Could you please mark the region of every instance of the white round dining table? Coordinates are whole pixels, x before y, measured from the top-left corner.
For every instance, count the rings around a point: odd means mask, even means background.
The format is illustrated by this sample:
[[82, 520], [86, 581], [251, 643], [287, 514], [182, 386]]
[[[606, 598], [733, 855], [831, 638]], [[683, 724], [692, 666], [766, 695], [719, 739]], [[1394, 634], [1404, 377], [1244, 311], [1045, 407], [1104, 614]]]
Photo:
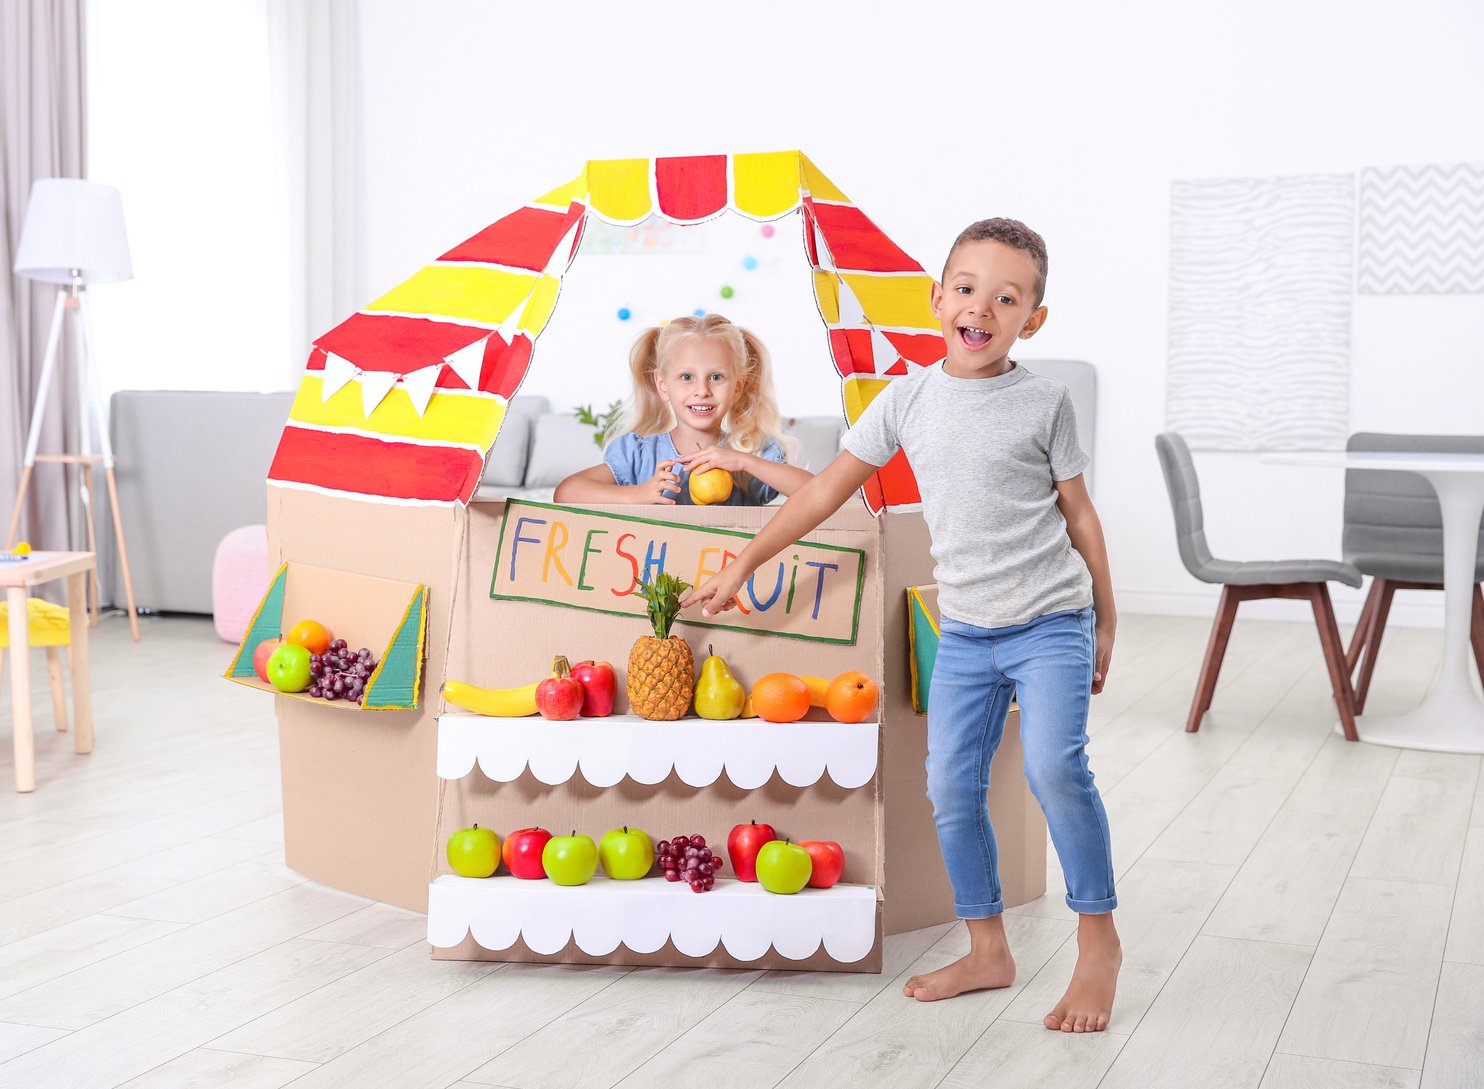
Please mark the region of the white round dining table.
[[1444, 655], [1437, 679], [1419, 707], [1400, 714], [1367, 713], [1355, 719], [1361, 741], [1405, 748], [1447, 752], [1484, 753], [1484, 701], [1473, 691], [1470, 640], [1472, 597], [1481, 517], [1484, 513], [1484, 456], [1478, 453], [1358, 452], [1275, 453], [1264, 456], [1263, 462], [1314, 467], [1411, 472], [1427, 478], [1440, 500], [1444, 541]]

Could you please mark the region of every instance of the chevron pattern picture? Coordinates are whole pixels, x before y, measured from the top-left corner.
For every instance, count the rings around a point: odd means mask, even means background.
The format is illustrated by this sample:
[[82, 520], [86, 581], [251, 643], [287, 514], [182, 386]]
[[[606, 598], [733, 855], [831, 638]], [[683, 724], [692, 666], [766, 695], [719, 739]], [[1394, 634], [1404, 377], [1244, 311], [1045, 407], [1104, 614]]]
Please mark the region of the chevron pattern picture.
[[1172, 190], [1166, 423], [1197, 449], [1238, 451], [1343, 449], [1348, 430], [1351, 314], [1354, 295], [1355, 175], [1353, 174], [1176, 181]]
[[1366, 169], [1360, 173], [1359, 196], [1358, 292], [1363, 295], [1484, 293], [1484, 163]]

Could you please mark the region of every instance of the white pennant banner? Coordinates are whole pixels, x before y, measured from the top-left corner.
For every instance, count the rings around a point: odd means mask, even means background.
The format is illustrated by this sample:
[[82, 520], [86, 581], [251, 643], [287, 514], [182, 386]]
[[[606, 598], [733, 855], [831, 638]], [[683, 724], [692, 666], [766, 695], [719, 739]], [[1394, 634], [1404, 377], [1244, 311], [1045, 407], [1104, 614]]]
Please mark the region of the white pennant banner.
[[403, 376], [403, 387], [418, 415], [422, 417], [433, 394], [442, 367], [441, 363], [428, 366]]
[[488, 338], [487, 336], [460, 349], [446, 357], [444, 361], [470, 390], [477, 390]]
[[842, 277], [837, 276], [838, 292], [838, 323], [842, 326], [859, 326], [869, 324], [857, 296]]
[[835, 270], [834, 260], [823, 236], [816, 223], [813, 228], [814, 234], [817, 266], [822, 270], [831, 271]]
[[501, 324], [497, 330], [498, 335], [508, 344], [513, 344], [515, 339], [521, 333], [520, 326], [524, 318], [524, 314], [531, 296], [527, 295]]
[[358, 374], [358, 369], [352, 363], [328, 351], [321, 377], [322, 385], [322, 402], [326, 402]]
[[578, 216], [565, 234], [549, 259], [543, 274], [559, 278], [564, 275], [573, 258], [573, 248], [576, 234], [582, 224], [582, 217]]
[[898, 362], [900, 354], [895, 346], [879, 329], [873, 327], [871, 333], [874, 371], [878, 374], [884, 374]]
[[364, 415], [368, 418], [384, 399], [398, 377], [393, 371], [362, 371], [360, 378]]

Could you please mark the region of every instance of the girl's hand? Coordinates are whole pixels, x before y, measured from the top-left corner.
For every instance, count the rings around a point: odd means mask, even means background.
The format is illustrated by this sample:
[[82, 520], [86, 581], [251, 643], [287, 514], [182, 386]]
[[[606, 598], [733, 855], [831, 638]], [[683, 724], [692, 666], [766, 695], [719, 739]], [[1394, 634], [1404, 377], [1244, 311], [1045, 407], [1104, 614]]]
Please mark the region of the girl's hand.
[[655, 474], [645, 482], [631, 486], [631, 493], [634, 497], [633, 501], [637, 503], [672, 505], [676, 502], [670, 493], [679, 494], [679, 476], [674, 471], [675, 462], [671, 459], [657, 462]]
[[735, 598], [746, 578], [741, 572], [735, 563], [688, 592], [682, 598], [680, 604], [682, 610], [698, 603], [702, 604], [702, 615], [708, 617], [716, 616], [734, 607], [736, 603]]
[[1095, 638], [1096, 651], [1093, 681], [1091, 691], [1093, 695], [1099, 694], [1104, 688], [1110, 667], [1116, 627], [1113, 623], [1104, 624], [1100, 623], [1096, 625]]
[[696, 452], [679, 457], [676, 461], [687, 466], [692, 474], [719, 468], [730, 472], [747, 471], [754, 455], [742, 453], [721, 445], [713, 445]]

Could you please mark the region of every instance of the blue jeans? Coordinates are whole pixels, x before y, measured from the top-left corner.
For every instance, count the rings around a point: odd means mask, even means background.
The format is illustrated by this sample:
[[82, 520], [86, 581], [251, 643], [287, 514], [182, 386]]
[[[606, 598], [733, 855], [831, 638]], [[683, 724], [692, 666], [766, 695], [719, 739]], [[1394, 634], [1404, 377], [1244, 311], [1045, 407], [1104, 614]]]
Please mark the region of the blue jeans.
[[1091, 608], [1047, 614], [1020, 626], [986, 629], [944, 617], [929, 695], [927, 778], [941, 848], [960, 919], [987, 918], [1004, 910], [998, 871], [998, 852], [987, 806], [991, 761], [999, 746], [1011, 698], [1018, 693], [1025, 775], [1044, 815], [1064, 872], [1068, 907], [1081, 914], [1107, 913], [1116, 906], [1108, 820], [1088, 765], [1086, 725], [1095, 660], [1094, 613]]

